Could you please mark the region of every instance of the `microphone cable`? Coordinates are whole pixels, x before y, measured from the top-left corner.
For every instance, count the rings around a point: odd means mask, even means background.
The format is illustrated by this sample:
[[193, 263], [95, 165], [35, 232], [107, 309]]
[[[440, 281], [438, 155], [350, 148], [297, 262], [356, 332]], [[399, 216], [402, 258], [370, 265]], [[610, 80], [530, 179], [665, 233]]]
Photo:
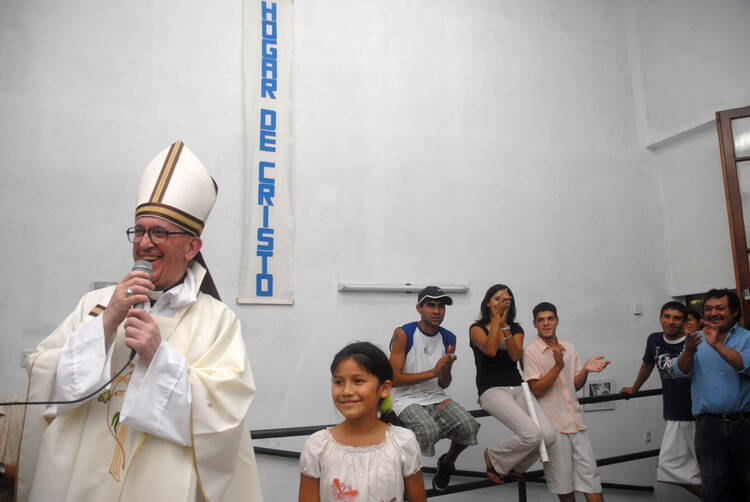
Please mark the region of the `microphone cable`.
[[[0, 403], [0, 406], [19, 405], [40, 405], [63, 404], [74, 404], [89, 399], [101, 391], [121, 374], [122, 374], [136, 355], [136, 351], [132, 348], [131, 350], [129, 358], [124, 367], [119, 371], [108, 381], [95, 391], [79, 399], [68, 401], [51, 401], [19, 402], [10, 402]], [[143, 271], [148, 273], [150, 279], [153, 272], [153, 268], [150, 262], [143, 260], [139, 260], [134, 263], [131, 271]], [[145, 308], [145, 304], [136, 304], [133, 308]]]
[[21, 405], [25, 406], [32, 405], [41, 405], [64, 404], [73, 404], [87, 400], [100, 392], [111, 383], [127, 369], [135, 355], [135, 351], [131, 349], [131, 353], [126, 363], [111, 379], [94, 391], [85, 396], [75, 400], [65, 401], [34, 401], [0, 402], [0, 406]]

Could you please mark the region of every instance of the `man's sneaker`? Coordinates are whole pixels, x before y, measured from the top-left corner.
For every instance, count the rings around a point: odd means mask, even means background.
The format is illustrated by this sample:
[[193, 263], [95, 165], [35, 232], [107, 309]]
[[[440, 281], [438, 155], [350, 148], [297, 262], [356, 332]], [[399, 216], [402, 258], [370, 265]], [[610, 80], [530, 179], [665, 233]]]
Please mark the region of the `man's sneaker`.
[[443, 461], [444, 455], [439, 458], [437, 464], [437, 471], [432, 480], [432, 485], [434, 489], [442, 492], [449, 486], [450, 477], [456, 470], [454, 464], [449, 464]]

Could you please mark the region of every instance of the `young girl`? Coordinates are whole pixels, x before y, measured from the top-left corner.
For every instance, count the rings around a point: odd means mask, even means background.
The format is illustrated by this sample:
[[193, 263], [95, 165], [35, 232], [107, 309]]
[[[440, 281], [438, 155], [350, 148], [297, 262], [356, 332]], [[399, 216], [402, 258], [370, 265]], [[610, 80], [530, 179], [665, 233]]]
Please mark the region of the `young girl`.
[[348, 345], [335, 356], [331, 365], [333, 402], [345, 420], [330, 429], [321, 430], [309, 437], [301, 454], [300, 463], [301, 473], [299, 502], [345, 501], [350, 502], [402, 502], [405, 494], [409, 502], [426, 502], [422, 473], [421, 452], [415, 436], [410, 430], [387, 424], [379, 420], [377, 413], [380, 402], [390, 394], [393, 374], [388, 358], [380, 349], [368, 342], [359, 342]]

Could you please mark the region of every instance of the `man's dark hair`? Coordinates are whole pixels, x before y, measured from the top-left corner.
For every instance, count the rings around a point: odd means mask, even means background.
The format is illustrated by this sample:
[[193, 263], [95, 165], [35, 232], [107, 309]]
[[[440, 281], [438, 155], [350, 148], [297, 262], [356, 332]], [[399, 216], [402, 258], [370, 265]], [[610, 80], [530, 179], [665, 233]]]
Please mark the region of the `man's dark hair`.
[[735, 319], [739, 319], [741, 315], [740, 308], [740, 300], [737, 294], [734, 290], [725, 288], [721, 289], [712, 289], [705, 293], [703, 299], [704, 311], [706, 303], [709, 299], [720, 299], [726, 296], [728, 300], [728, 305], [731, 312], [735, 314]]
[[680, 302], [674, 301], [669, 301], [662, 306], [660, 312], [660, 316], [662, 316], [666, 310], [676, 310], [682, 313], [685, 318], [687, 315], [687, 307]]
[[533, 319], [536, 320], [537, 315], [542, 312], [552, 312], [556, 318], [558, 317], [557, 310], [556, 306], [549, 302], [544, 301], [538, 304], [534, 307], [532, 311], [533, 315]]

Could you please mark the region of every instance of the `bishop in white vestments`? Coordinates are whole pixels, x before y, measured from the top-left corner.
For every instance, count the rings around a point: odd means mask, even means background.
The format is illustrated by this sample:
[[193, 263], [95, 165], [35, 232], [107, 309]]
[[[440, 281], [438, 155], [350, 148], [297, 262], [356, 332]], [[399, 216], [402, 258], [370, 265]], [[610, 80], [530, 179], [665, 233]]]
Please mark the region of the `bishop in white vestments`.
[[[29, 401], [65, 401], [79, 399], [99, 388], [126, 364], [128, 368], [103, 390], [81, 403], [28, 407], [25, 419], [17, 487], [18, 502], [140, 501], [151, 500], [163, 502], [234, 501], [263, 502], [258, 473], [245, 419], [255, 388], [239, 321], [220, 299], [201, 257], [201, 232], [216, 199], [217, 187], [200, 160], [179, 141], [160, 153], [144, 170], [138, 185], [134, 226], [127, 230], [135, 260], [145, 260], [151, 263], [152, 274], [139, 269], [129, 272], [117, 285], [87, 293], [72, 313], [38, 347], [30, 359]], [[136, 358], [128, 361], [133, 349]]]

